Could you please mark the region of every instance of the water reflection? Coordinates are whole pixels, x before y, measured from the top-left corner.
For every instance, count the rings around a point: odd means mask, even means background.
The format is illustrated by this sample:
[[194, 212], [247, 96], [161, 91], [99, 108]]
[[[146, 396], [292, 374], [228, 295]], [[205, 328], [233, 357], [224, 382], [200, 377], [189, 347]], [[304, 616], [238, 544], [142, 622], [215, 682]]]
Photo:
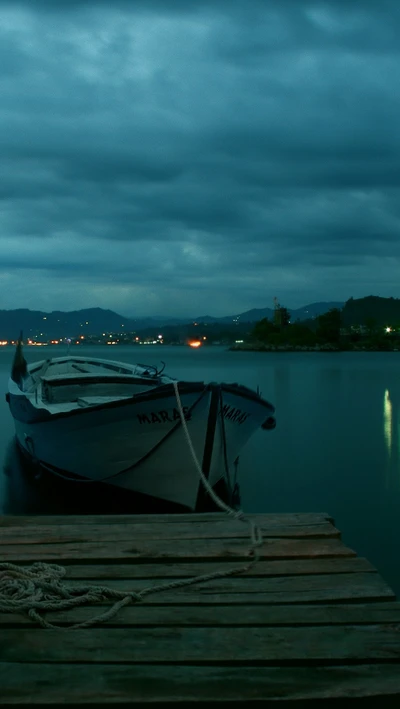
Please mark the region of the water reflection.
[[383, 419], [384, 421], [384, 435], [388, 453], [389, 459], [391, 459], [392, 455], [393, 431], [393, 407], [392, 402], [390, 398], [390, 393], [388, 389], [386, 389], [384, 395]]
[[400, 491], [400, 438], [399, 434], [400, 418], [399, 414], [400, 410], [400, 403], [396, 397], [393, 390], [385, 389], [383, 407], [383, 430], [387, 456], [386, 489], [393, 491]]
[[1, 514], [28, 514], [35, 509], [39, 502], [36, 489], [33, 483], [33, 475], [31, 478], [24, 474], [22, 463], [15, 443], [15, 439], [10, 440], [6, 449], [3, 470], [4, 476], [0, 483], [1, 495]]

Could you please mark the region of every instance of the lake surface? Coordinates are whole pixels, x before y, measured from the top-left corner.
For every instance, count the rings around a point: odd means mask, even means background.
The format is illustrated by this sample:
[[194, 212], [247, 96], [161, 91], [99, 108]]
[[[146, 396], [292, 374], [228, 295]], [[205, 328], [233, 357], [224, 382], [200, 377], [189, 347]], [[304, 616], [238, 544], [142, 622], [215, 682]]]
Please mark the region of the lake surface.
[[[400, 566], [399, 557], [400, 535], [400, 353], [273, 353], [231, 352], [215, 347], [194, 350], [183, 347], [122, 347], [82, 347], [80, 354], [158, 365], [165, 360], [167, 374], [185, 379], [236, 382], [255, 388], [259, 385], [263, 396], [276, 406], [277, 428], [271, 432], [258, 431], [241, 455], [239, 473], [243, 511], [250, 512], [327, 512], [333, 516], [347, 544], [369, 559], [400, 595]], [[126, 497], [107, 486], [98, 486], [95, 490], [89, 485], [47, 480], [32, 480], [22, 466], [13, 441], [13, 421], [4, 398], [0, 402], [0, 447], [4, 460], [3, 473], [0, 477], [0, 511], [4, 514], [128, 512]], [[14, 351], [9, 347], [0, 349], [0, 393], [5, 392]], [[26, 348], [27, 361], [65, 354], [63, 349]]]

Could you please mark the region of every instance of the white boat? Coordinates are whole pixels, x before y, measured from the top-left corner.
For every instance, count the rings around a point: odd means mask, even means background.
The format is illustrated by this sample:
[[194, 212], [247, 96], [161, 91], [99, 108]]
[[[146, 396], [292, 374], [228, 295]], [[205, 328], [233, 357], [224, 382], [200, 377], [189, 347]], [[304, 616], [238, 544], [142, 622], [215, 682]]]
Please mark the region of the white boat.
[[[196, 510], [204, 491], [183, 429], [185, 423], [202, 470], [213, 488], [222, 482], [230, 489], [234, 465], [243, 447], [254, 432], [261, 427], [268, 429], [275, 428], [274, 407], [254, 391], [236, 384], [194, 382], [174, 380], [153, 367], [139, 364], [129, 364], [97, 358], [72, 356], [56, 357], [26, 365], [20, 340], [17, 346], [7, 397], [15, 425], [17, 441], [23, 452], [36, 464], [51, 472], [77, 480], [103, 482]], [[174, 381], [177, 385], [185, 420], [181, 419]]]

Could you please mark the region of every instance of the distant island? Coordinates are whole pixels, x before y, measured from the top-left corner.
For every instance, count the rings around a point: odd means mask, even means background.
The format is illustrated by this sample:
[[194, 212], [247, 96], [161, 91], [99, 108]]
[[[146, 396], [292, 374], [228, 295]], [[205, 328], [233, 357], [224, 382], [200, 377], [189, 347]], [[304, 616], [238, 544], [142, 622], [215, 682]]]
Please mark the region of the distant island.
[[334, 307], [312, 319], [302, 321], [293, 321], [289, 310], [277, 303], [272, 318], [262, 318], [254, 327], [249, 338], [233, 345], [231, 350], [283, 351], [400, 351], [400, 299], [369, 296], [361, 299], [351, 298], [345, 302], [342, 308]]
[[305, 351], [400, 350], [400, 299], [369, 296], [361, 299], [350, 298], [345, 302], [319, 302], [297, 309], [290, 309], [282, 305], [274, 298], [274, 308], [255, 309], [227, 317], [200, 316], [196, 318], [146, 317], [127, 318], [111, 310], [95, 308], [66, 312], [61, 311], [45, 312], [26, 309], [10, 310], [0, 310], [0, 345], [13, 344], [22, 329], [25, 343], [29, 345], [61, 345], [70, 344], [81, 345], [178, 345], [195, 344], [199, 346], [220, 345], [236, 351]]

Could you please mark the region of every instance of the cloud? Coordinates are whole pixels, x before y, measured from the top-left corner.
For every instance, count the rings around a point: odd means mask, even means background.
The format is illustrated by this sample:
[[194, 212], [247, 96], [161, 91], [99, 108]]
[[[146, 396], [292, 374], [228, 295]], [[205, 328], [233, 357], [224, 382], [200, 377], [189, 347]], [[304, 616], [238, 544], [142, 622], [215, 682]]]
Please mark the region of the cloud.
[[231, 2], [220, 0], [122, 2], [34, 0], [0, 2], [0, 154], [0, 292], [4, 307], [76, 308], [103, 305], [131, 315], [211, 313], [221, 315], [270, 304], [275, 294], [292, 308], [313, 300], [339, 299], [371, 293], [398, 296], [397, 274], [399, 264], [399, 149], [400, 87], [398, 83], [400, 8], [396, 2], [326, 2], [319, 4], [301, 0]]

